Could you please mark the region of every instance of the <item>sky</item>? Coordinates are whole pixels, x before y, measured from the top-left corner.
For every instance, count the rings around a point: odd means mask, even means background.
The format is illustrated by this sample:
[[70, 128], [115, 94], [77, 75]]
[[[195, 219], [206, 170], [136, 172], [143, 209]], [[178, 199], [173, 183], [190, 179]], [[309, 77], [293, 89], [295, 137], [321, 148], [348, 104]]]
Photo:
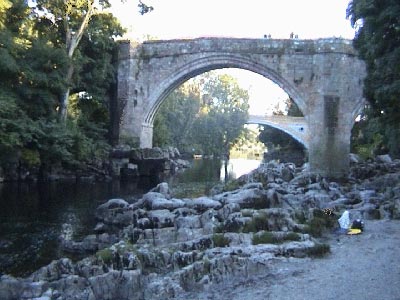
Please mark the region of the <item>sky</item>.
[[[355, 32], [346, 18], [346, 10], [349, 0], [195, 0], [143, 0], [143, 2], [154, 7], [153, 11], [142, 16], [138, 13], [137, 0], [126, 0], [122, 2], [118, 0], [111, 0], [113, 13], [129, 31], [126, 37], [143, 40], [146, 35], [156, 39], [172, 39], [206, 37], [262, 38], [266, 35], [271, 35], [271, 38], [289, 38], [292, 32], [301, 39], [312, 39], [332, 37], [340, 37], [352, 39]], [[287, 98], [287, 94], [269, 80], [257, 74], [248, 71], [236, 69], [230, 69], [229, 73], [237, 78], [242, 88], [248, 89], [250, 94], [250, 114], [269, 114], [276, 103]]]

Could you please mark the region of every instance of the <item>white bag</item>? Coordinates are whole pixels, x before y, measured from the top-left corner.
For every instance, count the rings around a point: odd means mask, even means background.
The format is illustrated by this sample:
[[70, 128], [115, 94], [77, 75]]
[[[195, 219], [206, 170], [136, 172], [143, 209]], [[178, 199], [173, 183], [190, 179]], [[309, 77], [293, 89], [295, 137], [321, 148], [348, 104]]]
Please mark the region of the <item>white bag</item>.
[[343, 229], [347, 229], [345, 230], [349, 229], [350, 225], [350, 220], [349, 213], [346, 209], [346, 211], [344, 211], [342, 215], [339, 219], [338, 221], [340, 225], [340, 227]]

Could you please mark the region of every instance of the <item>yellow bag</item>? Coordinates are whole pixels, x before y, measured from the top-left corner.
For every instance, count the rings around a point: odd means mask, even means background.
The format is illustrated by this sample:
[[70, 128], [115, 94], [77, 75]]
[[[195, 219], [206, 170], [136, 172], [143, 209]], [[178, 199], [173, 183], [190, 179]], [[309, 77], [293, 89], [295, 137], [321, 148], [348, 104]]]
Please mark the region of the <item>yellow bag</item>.
[[349, 229], [347, 233], [349, 235], [356, 235], [361, 233], [363, 231], [360, 229]]

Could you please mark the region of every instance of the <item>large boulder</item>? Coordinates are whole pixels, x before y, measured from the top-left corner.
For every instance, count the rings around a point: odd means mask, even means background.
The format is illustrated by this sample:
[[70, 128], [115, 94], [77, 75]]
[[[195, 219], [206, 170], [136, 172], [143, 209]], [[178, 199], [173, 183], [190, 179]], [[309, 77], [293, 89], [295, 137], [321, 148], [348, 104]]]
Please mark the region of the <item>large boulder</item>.
[[209, 209], [218, 209], [222, 207], [222, 205], [220, 202], [204, 196], [205, 197], [201, 197], [193, 199], [186, 199], [186, 206], [195, 210], [199, 212], [203, 212]]
[[111, 271], [103, 275], [93, 277], [89, 278], [90, 286], [96, 300], [116, 300], [114, 299], [122, 300], [141, 299], [143, 294], [142, 285], [142, 273], [138, 270], [123, 270], [121, 271]]
[[155, 228], [174, 227], [175, 215], [175, 214], [166, 209], [160, 209], [162, 210], [157, 210], [149, 211], [148, 213], [148, 217], [153, 225], [153, 228]]
[[229, 204], [235, 204], [239, 205], [241, 209], [246, 208], [268, 208], [270, 205], [266, 192], [262, 189], [258, 187], [253, 188], [239, 189], [231, 192], [227, 192], [214, 196], [214, 200], [215, 199], [226, 205]]

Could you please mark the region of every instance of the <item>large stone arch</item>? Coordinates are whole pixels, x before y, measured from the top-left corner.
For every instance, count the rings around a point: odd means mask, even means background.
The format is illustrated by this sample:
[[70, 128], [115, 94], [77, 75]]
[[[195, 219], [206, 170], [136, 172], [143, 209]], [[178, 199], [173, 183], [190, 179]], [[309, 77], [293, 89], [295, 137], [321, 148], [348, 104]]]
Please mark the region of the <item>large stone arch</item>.
[[150, 108], [144, 122], [148, 124], [153, 124], [154, 118], [157, 111], [162, 102], [167, 98], [169, 94], [187, 80], [201, 74], [212, 70], [226, 68], [235, 68], [242, 69], [259, 74], [272, 81], [282, 88], [296, 103], [304, 114], [306, 110], [306, 104], [299, 92], [294, 85], [289, 83], [288, 81], [275, 71], [248, 58], [230, 54], [226, 54], [222, 55], [217, 55], [209, 56], [194, 60], [178, 69], [173, 72], [170, 76], [165, 79], [151, 95], [148, 102], [151, 107]]
[[209, 70], [221, 68], [240, 68], [260, 74], [278, 84], [297, 104], [302, 111], [308, 128], [308, 150], [310, 170], [329, 176], [340, 177], [348, 173], [349, 163], [350, 137], [355, 118], [363, 108], [365, 101], [363, 97], [363, 82], [366, 72], [364, 62], [359, 59], [351, 41], [339, 38], [311, 40], [236, 39], [232, 38], [201, 38], [190, 40], [155, 41], [135, 44], [128, 41], [121, 43], [118, 70], [118, 101], [120, 113], [119, 134], [121, 144], [128, 138], [139, 139], [141, 147], [151, 147], [154, 115], [162, 102], [172, 90], [188, 79]]

